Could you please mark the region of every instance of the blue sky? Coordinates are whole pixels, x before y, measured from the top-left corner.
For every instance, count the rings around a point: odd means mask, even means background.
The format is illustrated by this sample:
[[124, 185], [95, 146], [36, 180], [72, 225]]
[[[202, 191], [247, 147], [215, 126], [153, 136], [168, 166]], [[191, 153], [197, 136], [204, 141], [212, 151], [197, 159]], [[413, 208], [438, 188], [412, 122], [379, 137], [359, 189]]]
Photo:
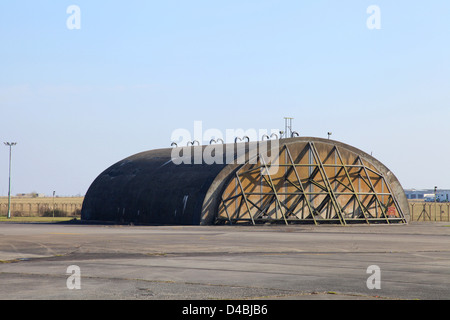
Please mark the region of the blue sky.
[[[0, 109], [1, 115], [0, 140], [19, 142], [13, 150], [13, 194], [35, 191], [50, 195], [54, 189], [58, 195], [84, 194], [95, 177], [110, 165], [132, 154], [151, 149], [169, 147], [173, 130], [184, 128], [193, 131], [194, 121], [202, 121], [204, 129], [284, 129], [284, 116], [294, 117], [293, 128], [304, 136], [326, 137], [329, 130], [333, 138], [371, 153], [393, 171], [405, 188], [450, 188], [450, 142], [450, 1], [435, 0], [428, 3], [417, 1], [364, 1], [360, 0], [326, 1], [270, 1], [266, 0], [188, 1], [65, 1], [19, 0], [0, 2]], [[0, 195], [6, 195], [8, 186], [8, 147], [0, 148]], [[81, 29], [68, 30], [65, 22], [70, 16], [66, 11], [71, 4], [80, 7]], [[370, 30], [366, 24], [370, 4], [380, 7], [381, 29]]]

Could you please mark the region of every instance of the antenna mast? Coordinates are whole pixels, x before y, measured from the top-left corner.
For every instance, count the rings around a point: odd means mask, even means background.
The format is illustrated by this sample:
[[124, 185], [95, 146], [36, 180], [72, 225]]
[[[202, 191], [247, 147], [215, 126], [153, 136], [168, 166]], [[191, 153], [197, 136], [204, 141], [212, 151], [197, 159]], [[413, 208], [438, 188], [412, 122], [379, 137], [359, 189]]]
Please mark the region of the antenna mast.
[[292, 137], [292, 132], [293, 134], [292, 127], [292, 120], [295, 118], [289, 117], [284, 117], [285, 121], [285, 128], [284, 135], [285, 133], [285, 138], [289, 138]]

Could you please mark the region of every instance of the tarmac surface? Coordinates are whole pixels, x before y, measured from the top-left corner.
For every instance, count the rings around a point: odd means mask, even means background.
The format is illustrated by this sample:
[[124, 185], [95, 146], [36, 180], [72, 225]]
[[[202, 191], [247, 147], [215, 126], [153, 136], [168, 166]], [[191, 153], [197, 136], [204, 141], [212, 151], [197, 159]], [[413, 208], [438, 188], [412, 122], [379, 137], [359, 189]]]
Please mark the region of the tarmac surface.
[[353, 225], [344, 227], [333, 225], [309, 226], [126, 226], [110, 225], [0, 223], [0, 300], [196, 300], [219, 299], [280, 300], [305, 300], [433, 299], [450, 300], [450, 223], [411, 223], [407, 225]]

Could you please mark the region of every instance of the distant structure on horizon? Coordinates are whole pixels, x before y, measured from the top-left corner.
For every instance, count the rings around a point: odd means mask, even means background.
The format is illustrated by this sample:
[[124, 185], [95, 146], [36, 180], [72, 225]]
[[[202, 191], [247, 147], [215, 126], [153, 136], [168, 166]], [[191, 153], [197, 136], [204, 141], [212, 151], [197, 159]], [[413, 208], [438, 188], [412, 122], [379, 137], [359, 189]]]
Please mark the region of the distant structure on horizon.
[[421, 189], [405, 189], [405, 194], [408, 200], [422, 200], [428, 202], [449, 202], [450, 200], [450, 189], [435, 189]]
[[45, 194], [41, 193], [37, 193], [33, 192], [34, 193], [22, 193], [16, 194], [16, 197], [27, 198], [38, 198], [45, 197]]

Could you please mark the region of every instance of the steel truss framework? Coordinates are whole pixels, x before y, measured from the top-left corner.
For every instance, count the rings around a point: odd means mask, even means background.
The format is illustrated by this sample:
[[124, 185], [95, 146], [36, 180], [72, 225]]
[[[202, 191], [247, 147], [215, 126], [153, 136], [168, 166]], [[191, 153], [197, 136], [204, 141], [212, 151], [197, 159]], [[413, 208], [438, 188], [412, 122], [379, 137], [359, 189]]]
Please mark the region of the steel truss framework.
[[279, 149], [279, 155], [269, 163], [266, 157], [257, 154], [257, 160], [249, 161], [238, 169], [233, 179], [229, 182], [222, 195], [217, 216], [217, 223], [255, 223], [315, 223], [339, 223], [343, 225], [351, 223], [407, 223], [404, 215], [385, 177], [372, 165], [364, 161], [360, 156], [334, 146], [318, 150], [313, 142], [307, 142], [301, 149], [285, 145]]

